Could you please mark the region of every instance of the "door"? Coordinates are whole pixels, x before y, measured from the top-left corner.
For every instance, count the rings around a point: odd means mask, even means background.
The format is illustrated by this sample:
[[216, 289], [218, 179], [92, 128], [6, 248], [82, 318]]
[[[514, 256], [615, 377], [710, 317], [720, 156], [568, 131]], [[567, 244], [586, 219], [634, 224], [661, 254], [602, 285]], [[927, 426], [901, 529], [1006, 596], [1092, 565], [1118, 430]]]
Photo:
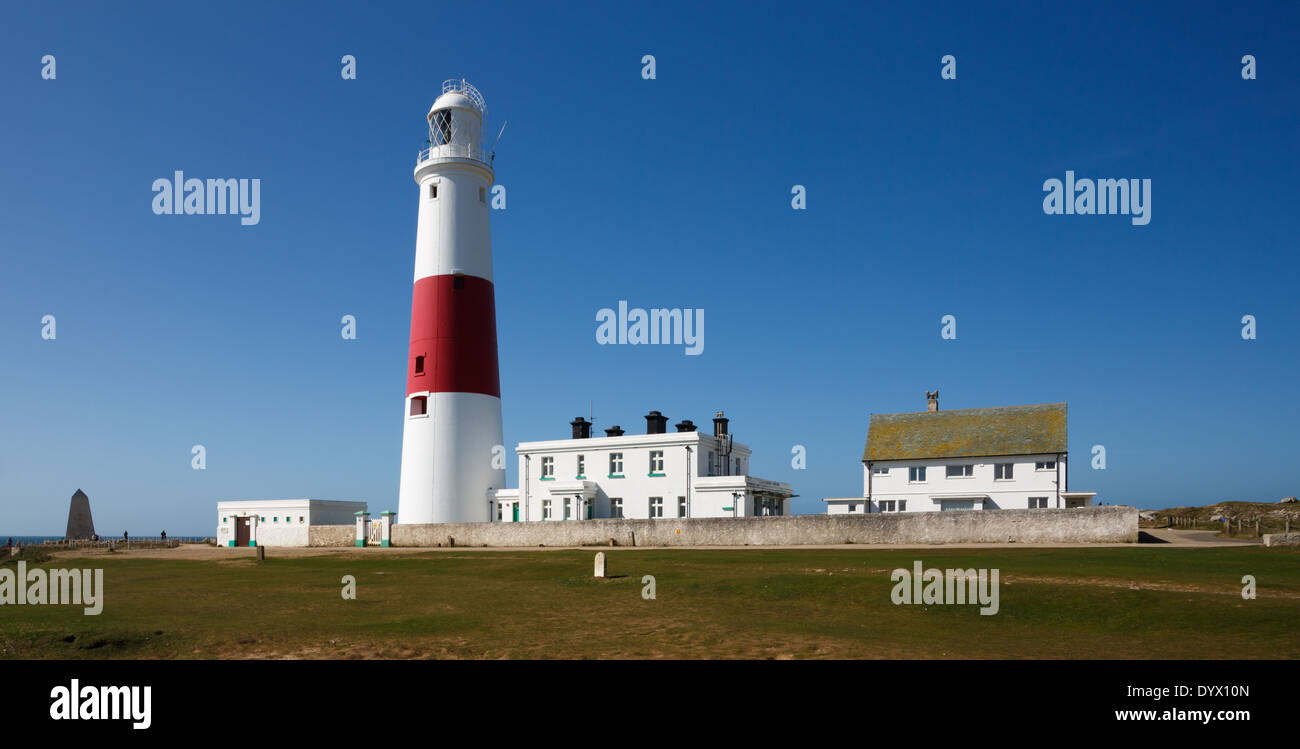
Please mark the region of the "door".
[[519, 508], [518, 504], [512, 504], [512, 516], [513, 522], [519, 522]]
[[235, 545], [238, 547], [245, 547], [249, 545], [251, 533], [251, 519], [248, 517], [240, 517], [236, 519], [236, 534]]

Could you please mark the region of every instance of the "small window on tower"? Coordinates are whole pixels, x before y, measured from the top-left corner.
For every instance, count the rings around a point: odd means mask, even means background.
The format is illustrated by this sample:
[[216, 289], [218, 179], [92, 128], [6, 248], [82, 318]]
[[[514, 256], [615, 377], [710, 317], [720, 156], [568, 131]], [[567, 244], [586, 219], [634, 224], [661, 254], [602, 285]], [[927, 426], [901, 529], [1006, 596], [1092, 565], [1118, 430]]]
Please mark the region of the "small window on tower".
[[453, 275], [453, 288], [459, 290], [464, 289], [464, 276], [460, 274]]
[[422, 416], [427, 414], [427, 396], [416, 396], [411, 399], [410, 412], [409, 411], [410, 416]]
[[436, 183], [429, 184], [429, 199], [436, 199], [438, 196], [438, 187]]
[[425, 355], [419, 355], [415, 357], [414, 373], [417, 375], [423, 375], [425, 370]]
[[479, 188], [479, 194], [480, 202], [486, 202], [486, 188], [481, 186]]

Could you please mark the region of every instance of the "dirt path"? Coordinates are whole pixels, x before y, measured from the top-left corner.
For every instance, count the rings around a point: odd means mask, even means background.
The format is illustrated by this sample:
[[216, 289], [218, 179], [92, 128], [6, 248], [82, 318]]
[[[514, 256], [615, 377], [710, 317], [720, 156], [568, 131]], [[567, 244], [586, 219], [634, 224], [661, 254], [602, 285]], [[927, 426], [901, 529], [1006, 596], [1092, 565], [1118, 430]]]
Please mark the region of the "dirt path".
[[[677, 549], [747, 549], [751, 550], [768, 549], [895, 550], [1049, 548], [1130, 548], [1155, 549], [1177, 547], [1237, 547], [1260, 544], [1256, 539], [1228, 539], [1217, 537], [1211, 531], [1187, 531], [1163, 529], [1144, 529], [1143, 532], [1159, 540], [1155, 543], [1067, 544], [1025, 543], [916, 545], [871, 544], [782, 546], [616, 547], [619, 551]], [[447, 552], [458, 553], [469, 551], [479, 553], [570, 550], [599, 551], [606, 547], [549, 547], [266, 547], [266, 554], [271, 557], [288, 558], [335, 556], [342, 558], [382, 555], [397, 555]], [[205, 561], [219, 561], [254, 558], [257, 550], [253, 548], [234, 548], [210, 546], [205, 544], [183, 544], [176, 548], [120, 550], [111, 553], [97, 549], [80, 549], [53, 552], [55, 557], [97, 557], [131, 559], [159, 559]]]
[[1262, 539], [1246, 539], [1230, 538], [1217, 536], [1215, 531], [1146, 528], [1141, 531], [1171, 545], [1207, 547], [1224, 547], [1262, 544]]

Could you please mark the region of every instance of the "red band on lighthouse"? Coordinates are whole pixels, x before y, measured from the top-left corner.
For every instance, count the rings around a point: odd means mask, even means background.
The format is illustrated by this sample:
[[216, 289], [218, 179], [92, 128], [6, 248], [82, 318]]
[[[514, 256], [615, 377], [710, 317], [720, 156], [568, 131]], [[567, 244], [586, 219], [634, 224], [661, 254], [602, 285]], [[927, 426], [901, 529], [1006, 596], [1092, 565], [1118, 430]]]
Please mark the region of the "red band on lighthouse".
[[478, 393], [500, 398], [500, 393], [493, 282], [471, 275], [437, 275], [418, 279], [414, 285], [407, 392]]

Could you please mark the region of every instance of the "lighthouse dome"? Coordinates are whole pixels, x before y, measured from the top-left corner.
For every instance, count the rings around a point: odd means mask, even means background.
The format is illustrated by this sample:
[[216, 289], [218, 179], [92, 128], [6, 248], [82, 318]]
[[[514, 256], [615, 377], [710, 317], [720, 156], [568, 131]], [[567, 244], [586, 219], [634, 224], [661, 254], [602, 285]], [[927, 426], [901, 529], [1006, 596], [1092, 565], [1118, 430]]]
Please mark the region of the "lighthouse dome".
[[435, 101], [430, 111], [430, 118], [435, 111], [447, 109], [464, 109], [475, 113], [482, 119], [486, 114], [486, 104], [480, 92], [472, 85], [463, 79], [451, 79], [444, 82], [442, 88], [442, 93]]
[[429, 116], [432, 117], [433, 113], [437, 111], [449, 109], [459, 109], [468, 110], [480, 115], [472, 100], [468, 97], [457, 92], [452, 92], [441, 95], [437, 98], [430, 109]]

